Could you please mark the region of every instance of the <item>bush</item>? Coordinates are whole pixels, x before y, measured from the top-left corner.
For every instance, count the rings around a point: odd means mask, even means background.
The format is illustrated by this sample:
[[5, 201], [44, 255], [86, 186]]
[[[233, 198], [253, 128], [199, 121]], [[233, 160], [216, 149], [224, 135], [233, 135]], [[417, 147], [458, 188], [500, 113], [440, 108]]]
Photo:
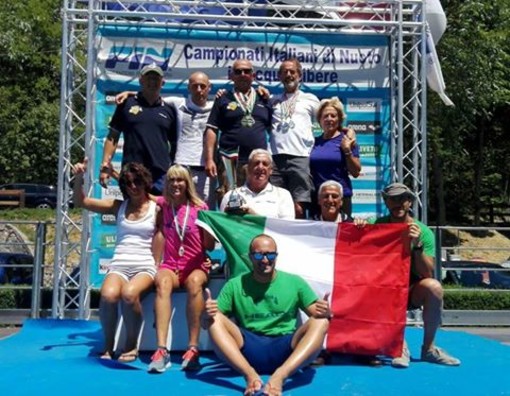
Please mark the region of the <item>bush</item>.
[[469, 290], [445, 290], [444, 301], [444, 309], [455, 310], [510, 310], [510, 291], [506, 292], [507, 291]]

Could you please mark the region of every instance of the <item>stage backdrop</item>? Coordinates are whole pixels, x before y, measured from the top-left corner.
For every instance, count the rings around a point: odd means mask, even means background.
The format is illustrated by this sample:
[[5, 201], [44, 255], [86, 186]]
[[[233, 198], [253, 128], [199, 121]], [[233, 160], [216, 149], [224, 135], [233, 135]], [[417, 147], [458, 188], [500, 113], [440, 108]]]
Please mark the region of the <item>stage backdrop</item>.
[[[377, 192], [390, 180], [390, 67], [388, 38], [380, 35], [304, 34], [205, 31], [184, 29], [102, 26], [96, 34], [97, 58], [96, 62], [97, 88], [95, 122], [95, 169], [99, 169], [109, 121], [115, 109], [114, 94], [124, 90], [138, 90], [138, 73], [143, 66], [155, 62], [165, 71], [165, 82], [162, 95], [186, 96], [187, 78], [193, 71], [204, 71], [209, 75], [213, 84], [213, 93], [220, 88], [229, 88], [228, 75], [233, 62], [240, 58], [250, 59], [256, 70], [257, 82], [266, 86], [275, 94], [283, 91], [276, 73], [281, 62], [290, 57], [296, 57], [303, 65], [302, 90], [315, 93], [320, 99], [338, 96], [344, 104], [347, 116], [346, 124], [354, 129], [357, 133], [363, 171], [359, 178], [353, 180], [353, 206], [355, 213], [363, 215], [383, 213], [383, 204]], [[114, 217], [95, 215], [93, 221], [91, 267], [91, 284], [99, 287], [105, 272], [105, 265], [112, 256], [116, 230]], [[106, 191], [94, 182], [94, 197], [120, 197], [120, 192], [114, 182]], [[121, 161], [122, 139], [113, 161], [118, 169]], [[320, 129], [316, 123], [315, 133], [319, 133]]]

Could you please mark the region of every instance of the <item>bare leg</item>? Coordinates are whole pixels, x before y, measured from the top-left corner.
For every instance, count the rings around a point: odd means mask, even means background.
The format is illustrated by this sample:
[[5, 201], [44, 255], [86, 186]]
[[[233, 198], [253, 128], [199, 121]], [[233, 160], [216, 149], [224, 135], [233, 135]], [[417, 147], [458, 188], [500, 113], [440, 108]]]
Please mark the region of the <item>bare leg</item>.
[[118, 320], [118, 304], [121, 298], [121, 294], [122, 286], [128, 281], [116, 274], [110, 274], [106, 276], [101, 288], [100, 309], [100, 320], [104, 336], [105, 350], [103, 357], [113, 357], [113, 350], [114, 346], [116, 329]]
[[174, 289], [179, 286], [179, 282], [177, 276], [173, 271], [166, 269], [160, 269], [157, 274], [155, 280], [156, 289], [155, 308], [156, 329], [157, 337], [157, 345], [166, 347], [167, 343], [169, 324], [171, 317], [171, 295]]
[[430, 278], [425, 278], [411, 288], [411, 301], [414, 306], [423, 306], [423, 318], [424, 326], [423, 349], [428, 350], [433, 348], [435, 336], [441, 322], [441, 314], [443, 299], [443, 290], [441, 285], [437, 280]]
[[[240, 351], [243, 345], [243, 337], [238, 327], [230, 320], [221, 313], [217, 313], [213, 321], [209, 326], [209, 334], [216, 348], [215, 349], [216, 354], [233, 368], [244, 376], [247, 384], [245, 395], [249, 395], [258, 389], [258, 385], [262, 384], [260, 377], [253, 367], [249, 363]], [[250, 393], [250, 387], [252, 388]]]
[[142, 315], [141, 296], [153, 286], [153, 280], [151, 276], [142, 273], [132, 278], [128, 283], [123, 285], [122, 290], [122, 301], [123, 299], [122, 310], [126, 331], [126, 341], [124, 349], [125, 352], [137, 352], [138, 337], [142, 321]]
[[198, 344], [200, 332], [200, 320], [201, 314], [204, 309], [203, 287], [207, 282], [207, 275], [201, 270], [193, 270], [184, 283], [187, 291], [187, 304], [186, 311], [189, 335], [189, 346], [197, 346]]
[[328, 319], [319, 319], [311, 318], [297, 330], [292, 340], [292, 345], [293, 351], [286, 361], [272, 374], [267, 383], [266, 388], [267, 393], [271, 395], [276, 394], [280, 394], [285, 380], [299, 368], [313, 361], [319, 353], [322, 348], [324, 340], [329, 324]]

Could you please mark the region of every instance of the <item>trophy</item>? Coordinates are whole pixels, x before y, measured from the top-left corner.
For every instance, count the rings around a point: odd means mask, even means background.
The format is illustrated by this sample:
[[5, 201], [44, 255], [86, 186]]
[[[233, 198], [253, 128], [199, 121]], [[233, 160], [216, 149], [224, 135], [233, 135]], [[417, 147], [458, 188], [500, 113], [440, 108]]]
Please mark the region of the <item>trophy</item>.
[[232, 190], [225, 209], [227, 213], [237, 214], [241, 214], [245, 212], [241, 208], [245, 203], [243, 198], [239, 194], [237, 190], [237, 176], [238, 154], [238, 150], [228, 151], [220, 150], [220, 154], [222, 162], [225, 168], [225, 173], [226, 181], [228, 184], [226, 190]]

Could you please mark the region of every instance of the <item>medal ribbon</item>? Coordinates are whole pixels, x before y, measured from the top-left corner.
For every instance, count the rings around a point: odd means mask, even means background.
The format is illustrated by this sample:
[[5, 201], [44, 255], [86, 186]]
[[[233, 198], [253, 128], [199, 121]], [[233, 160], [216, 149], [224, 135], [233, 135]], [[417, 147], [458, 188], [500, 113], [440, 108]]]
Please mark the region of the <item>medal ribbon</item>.
[[245, 115], [251, 115], [251, 114], [253, 110], [256, 98], [256, 93], [253, 87], [251, 87], [249, 92], [248, 94], [244, 94], [240, 92], [234, 92], [234, 94], [236, 101], [241, 109], [244, 111]]
[[173, 204], [172, 205], [172, 211], [174, 218], [175, 229], [181, 243], [181, 248], [183, 245], [183, 243], [186, 231], [186, 227], [188, 222], [190, 211], [190, 206], [189, 201], [187, 201], [185, 214], [184, 219], [182, 226], [183, 227], [180, 226], [178, 221], [178, 217]]
[[285, 100], [281, 102], [281, 104], [282, 120], [289, 119], [289, 121], [295, 110], [296, 105], [298, 97], [300, 93], [299, 89], [292, 97], [287, 96], [287, 94], [284, 94], [284, 96]]

